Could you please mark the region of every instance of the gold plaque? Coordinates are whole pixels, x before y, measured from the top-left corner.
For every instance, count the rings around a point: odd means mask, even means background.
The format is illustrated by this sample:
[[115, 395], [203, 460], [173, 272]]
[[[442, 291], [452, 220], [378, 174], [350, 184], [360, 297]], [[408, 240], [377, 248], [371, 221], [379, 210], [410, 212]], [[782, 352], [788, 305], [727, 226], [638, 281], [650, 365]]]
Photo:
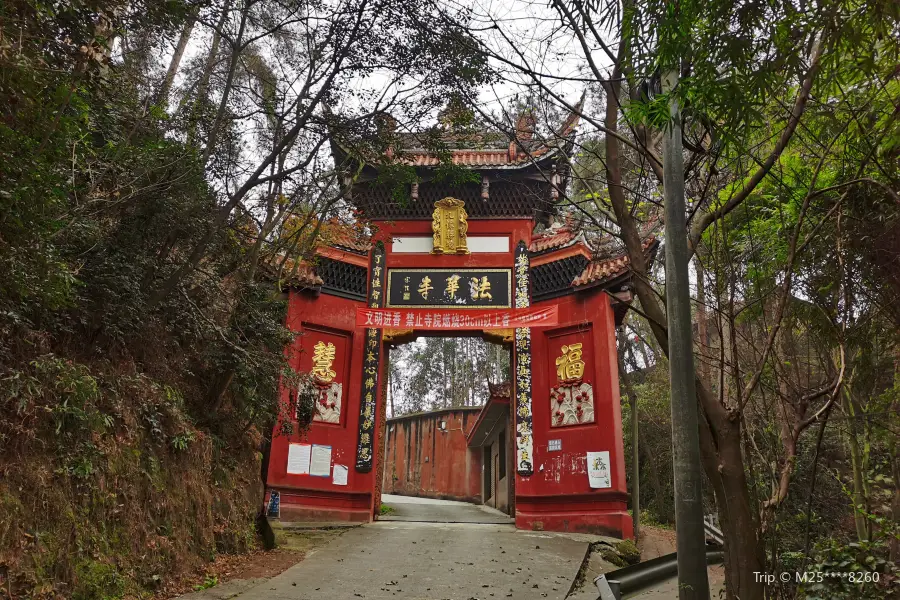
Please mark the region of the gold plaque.
[[433, 217], [433, 254], [470, 254], [467, 245], [467, 215], [463, 201], [449, 197], [436, 202]]

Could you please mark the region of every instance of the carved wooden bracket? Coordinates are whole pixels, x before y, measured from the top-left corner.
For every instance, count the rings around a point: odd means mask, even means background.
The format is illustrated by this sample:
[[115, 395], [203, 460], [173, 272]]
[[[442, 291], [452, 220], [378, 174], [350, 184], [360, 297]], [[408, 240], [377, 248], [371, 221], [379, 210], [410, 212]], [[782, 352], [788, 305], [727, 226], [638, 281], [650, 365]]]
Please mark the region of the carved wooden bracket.
[[412, 328], [404, 329], [389, 329], [385, 328], [383, 331], [383, 342], [406, 342], [412, 340], [407, 338], [411, 338], [414, 331]]
[[494, 343], [510, 343], [514, 341], [515, 330], [510, 328], [511, 329], [487, 329], [483, 330], [483, 338], [487, 341]]

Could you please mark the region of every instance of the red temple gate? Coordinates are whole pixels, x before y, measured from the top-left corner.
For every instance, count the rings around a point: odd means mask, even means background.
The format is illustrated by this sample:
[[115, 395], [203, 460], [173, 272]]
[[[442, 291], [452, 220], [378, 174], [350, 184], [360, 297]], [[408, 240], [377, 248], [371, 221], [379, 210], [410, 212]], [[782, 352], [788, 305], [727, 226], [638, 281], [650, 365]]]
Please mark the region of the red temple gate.
[[[361, 239], [334, 225], [314, 264], [303, 267], [291, 283], [287, 325], [300, 334], [289, 351], [295, 370], [314, 375], [317, 397], [312, 425], [304, 435], [273, 436], [267, 484], [269, 507], [283, 519], [371, 521], [379, 514], [387, 348], [427, 333], [423, 322], [396, 318], [375, 328], [356, 327], [358, 308], [417, 309], [418, 313], [446, 319], [473, 310], [557, 306], [559, 323], [549, 328], [484, 329], [485, 338], [513, 345], [512, 393], [509, 404], [514, 414], [514, 509], [517, 528], [595, 532], [631, 538], [632, 526], [627, 504], [614, 328], [631, 298], [626, 256], [593, 252], [571, 219], [551, 225], [559, 190], [565, 189], [576, 118], [570, 117], [555, 134], [564, 144], [553, 147], [531, 139], [534, 125], [528, 116], [519, 119], [516, 142], [494, 132], [478, 132], [477, 143], [453, 131], [443, 131], [453, 164], [475, 171], [480, 181], [452, 185], [435, 176], [438, 160], [422, 148], [415, 134], [401, 135], [390, 156], [416, 170], [417, 182], [405, 187], [406, 202], [397, 202], [390, 184], [380, 183], [378, 165], [352, 158], [337, 139], [333, 146], [338, 165], [353, 164], [357, 179], [345, 182], [345, 195], [372, 222], [373, 238]], [[649, 254], [656, 249], [652, 238], [646, 244]], [[299, 391], [283, 389], [283, 399]]]

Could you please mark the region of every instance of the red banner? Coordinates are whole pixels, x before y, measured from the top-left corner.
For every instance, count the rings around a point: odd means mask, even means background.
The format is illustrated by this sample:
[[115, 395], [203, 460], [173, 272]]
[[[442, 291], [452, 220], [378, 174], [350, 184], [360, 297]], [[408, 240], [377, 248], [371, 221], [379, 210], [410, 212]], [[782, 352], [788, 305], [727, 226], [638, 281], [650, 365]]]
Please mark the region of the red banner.
[[554, 326], [558, 324], [558, 306], [542, 308], [478, 310], [466, 309], [380, 309], [358, 308], [356, 322], [357, 327], [429, 330], [467, 330], [500, 329]]

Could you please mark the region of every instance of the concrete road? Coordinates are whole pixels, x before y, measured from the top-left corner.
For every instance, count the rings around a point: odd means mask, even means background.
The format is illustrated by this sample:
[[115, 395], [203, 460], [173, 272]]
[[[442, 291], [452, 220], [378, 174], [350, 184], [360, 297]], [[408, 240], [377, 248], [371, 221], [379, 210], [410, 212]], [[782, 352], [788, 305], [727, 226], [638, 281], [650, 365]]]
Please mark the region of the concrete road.
[[228, 597], [244, 600], [381, 600], [401, 598], [411, 600], [484, 600], [511, 598], [518, 600], [563, 600], [570, 588], [588, 548], [588, 543], [546, 533], [517, 531], [510, 525], [454, 523], [448, 524], [409, 522], [379, 522], [349, 530], [280, 575]]
[[401, 598], [411, 600], [485, 600], [511, 598], [518, 600], [563, 600], [571, 588], [588, 550], [589, 542], [581, 537], [539, 532], [517, 531], [507, 515], [489, 508], [458, 502], [384, 495], [383, 502], [396, 509], [389, 519], [350, 529], [326, 545], [311, 551], [304, 560], [274, 578], [261, 582], [230, 582], [220, 595], [215, 588], [186, 596], [182, 600], [223, 600], [228, 597], [243, 600], [380, 600]]
[[383, 494], [381, 503], [394, 509], [391, 513], [379, 516], [379, 521], [427, 522], [440, 523], [514, 524], [514, 520], [502, 512], [489, 507], [462, 502]]

